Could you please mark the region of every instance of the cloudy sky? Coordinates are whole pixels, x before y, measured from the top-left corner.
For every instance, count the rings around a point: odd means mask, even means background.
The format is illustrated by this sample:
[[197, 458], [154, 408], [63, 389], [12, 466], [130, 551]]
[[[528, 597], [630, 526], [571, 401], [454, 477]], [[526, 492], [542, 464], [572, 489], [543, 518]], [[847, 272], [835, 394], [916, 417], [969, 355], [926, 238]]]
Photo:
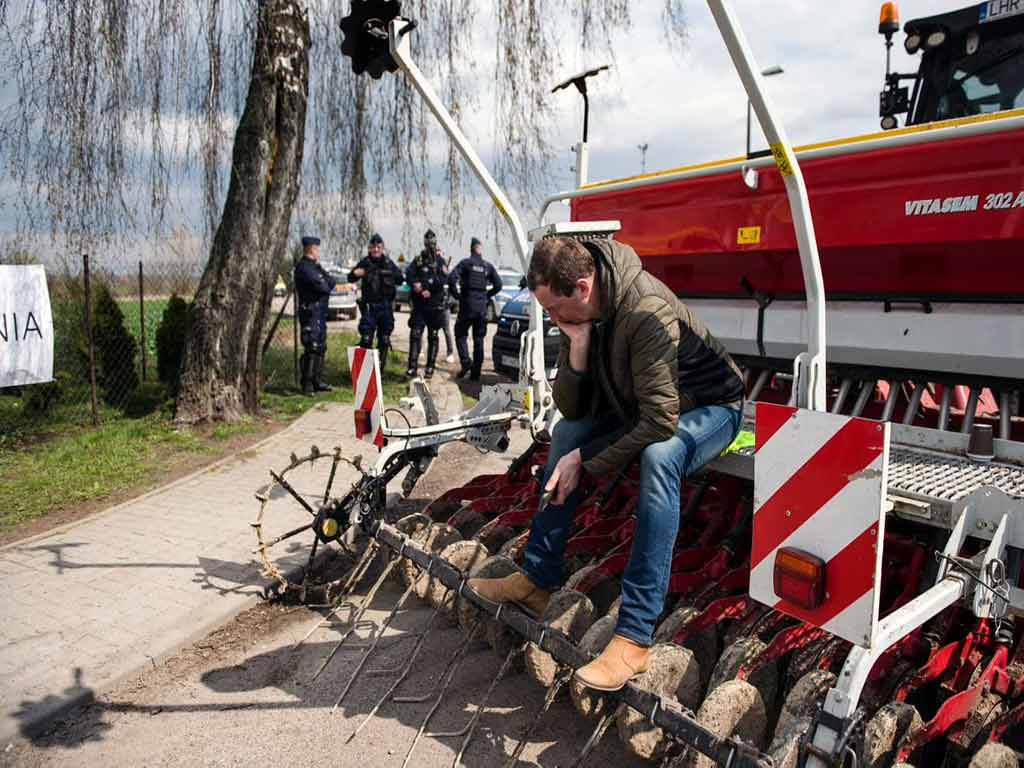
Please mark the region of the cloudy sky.
[[[690, 33], [686, 49], [672, 52], [665, 43], [660, 22], [660, 1], [632, 3], [634, 28], [616, 41], [614, 55], [565, 56], [566, 76], [599, 64], [613, 63], [613, 69], [590, 80], [590, 179], [599, 180], [637, 174], [641, 169], [640, 144], [647, 143], [646, 170], [657, 170], [743, 154], [745, 139], [746, 97], [706, 3], [693, 1], [685, 4]], [[879, 3], [872, 0], [770, 0], [733, 0], [733, 7], [743, 27], [759, 67], [782, 65], [785, 74], [767, 79], [768, 90], [792, 142], [799, 144], [880, 130], [877, 108], [885, 67], [884, 40], [877, 32]], [[571, 145], [578, 139], [582, 124], [582, 100], [573, 89], [552, 95], [561, 112], [556, 144], [562, 151], [555, 172], [558, 190], [573, 186]], [[969, 5], [961, 0], [902, 0], [900, 22]], [[486, 159], [499, 149], [491, 145], [487, 132], [489, 120], [472, 118], [466, 128]], [[903, 52], [902, 33], [894, 38], [893, 66], [900, 71], [916, 71], [918, 59]], [[383, 217], [378, 226], [391, 243], [401, 238], [398, 215]], [[488, 200], [481, 194], [467, 219], [471, 223], [486, 213]], [[529, 228], [537, 216], [538, 199], [529, 211], [521, 212]], [[766, 147], [755, 120], [754, 149]], [[482, 93], [478, 115], [488, 115], [487, 93]], [[500, 260], [509, 264], [513, 258], [506, 242]], [[460, 244], [452, 243], [449, 250], [461, 250]]]
[[[684, 48], [670, 50], [661, 27], [662, 0], [639, 0], [630, 4], [633, 29], [616, 37], [612, 50], [584, 55], [573, 51], [574, 24], [566, 25], [559, 69], [565, 76], [602, 63], [613, 68], [591, 80], [590, 179], [599, 180], [637, 174], [641, 169], [640, 144], [647, 144], [646, 171], [657, 170], [742, 154], [745, 140], [746, 97], [706, 4], [701, 0], [685, 0], [689, 36]], [[878, 130], [877, 102], [884, 71], [884, 40], [877, 33], [879, 3], [874, 0], [731, 0], [760, 68], [782, 65], [785, 74], [767, 79], [767, 88], [792, 142], [799, 144]], [[372, 223], [395, 253], [419, 248], [419, 235], [428, 225], [440, 231], [445, 249], [454, 256], [467, 250], [471, 235], [484, 237], [489, 252], [506, 265], [515, 261], [509, 237], [493, 238], [491, 201], [473, 181], [462, 231], [445, 231], [440, 225], [443, 200], [436, 194], [426, 211], [406, 211], [396, 204], [382, 207]], [[486, 10], [492, 0], [479, 0], [474, 78], [481, 84], [474, 107], [463, 114], [463, 127], [489, 165], [501, 148], [493, 144], [494, 89], [489, 89], [494, 59], [494, 43], [482, 29], [492, 27]], [[558, 112], [552, 128], [558, 153], [551, 171], [553, 191], [573, 186], [571, 148], [583, 125], [581, 100], [574, 88], [549, 95]], [[963, 0], [902, 0], [902, 21], [969, 5]], [[184, 225], [197, 224], [198, 190], [177, 189]], [[3, 203], [19, 193], [9, 179], [0, 178], [0, 231], [14, 226]], [[892, 62], [899, 71], [916, 71], [917, 60], [904, 54], [901, 34], [896, 36]], [[325, 250], [330, 257], [344, 257], [362, 249], [362, 244], [326, 243]], [[444, 156], [447, 139], [436, 126], [429, 135], [439, 169]], [[520, 212], [527, 228], [534, 226], [542, 192]], [[295, 219], [293, 230], [316, 231], [324, 222]], [[766, 146], [755, 123], [754, 149]], [[233, 123], [223, 126], [230, 137]]]

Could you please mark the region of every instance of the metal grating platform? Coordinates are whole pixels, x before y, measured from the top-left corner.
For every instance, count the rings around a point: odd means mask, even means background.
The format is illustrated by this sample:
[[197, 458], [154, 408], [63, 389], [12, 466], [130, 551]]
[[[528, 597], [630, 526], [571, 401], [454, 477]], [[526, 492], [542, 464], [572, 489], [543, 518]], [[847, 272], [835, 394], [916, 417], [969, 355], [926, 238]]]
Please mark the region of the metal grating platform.
[[1024, 499], [1024, 468], [1008, 464], [992, 463], [986, 464], [973, 462], [965, 458], [893, 446], [890, 455], [889, 478], [889, 491], [906, 493], [950, 503], [956, 502], [981, 486], [993, 486], [1014, 498]]

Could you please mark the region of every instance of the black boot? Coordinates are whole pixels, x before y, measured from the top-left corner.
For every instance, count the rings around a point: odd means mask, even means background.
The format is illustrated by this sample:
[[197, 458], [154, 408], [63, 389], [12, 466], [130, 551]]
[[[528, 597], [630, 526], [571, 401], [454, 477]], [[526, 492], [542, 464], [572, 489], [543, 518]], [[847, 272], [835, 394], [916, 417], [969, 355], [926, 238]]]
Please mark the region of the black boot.
[[410, 378], [416, 377], [418, 373], [418, 360], [420, 352], [421, 339], [411, 335], [409, 342], [409, 354], [406, 375]]
[[425, 373], [425, 378], [432, 378], [435, 368], [435, 364], [439, 346], [438, 334], [436, 332], [430, 334], [428, 338], [427, 357]]
[[382, 376], [387, 366], [388, 356], [391, 347], [390, 342], [390, 336], [378, 335], [378, 350], [380, 359], [381, 371]]
[[460, 369], [456, 375], [456, 377], [460, 379], [465, 377], [471, 372], [472, 368], [472, 363], [468, 360], [460, 360]]
[[303, 353], [300, 358], [300, 373], [302, 392], [309, 397], [315, 394], [313, 369], [315, 364], [315, 356], [308, 353]]
[[333, 386], [326, 384], [321, 380], [324, 364], [324, 354], [322, 352], [315, 357], [315, 363], [313, 381], [313, 387], [316, 392], [326, 392], [333, 391]]
[[373, 347], [373, 333], [366, 334], [362, 334], [360, 339], [359, 346], [363, 348], [370, 349]]

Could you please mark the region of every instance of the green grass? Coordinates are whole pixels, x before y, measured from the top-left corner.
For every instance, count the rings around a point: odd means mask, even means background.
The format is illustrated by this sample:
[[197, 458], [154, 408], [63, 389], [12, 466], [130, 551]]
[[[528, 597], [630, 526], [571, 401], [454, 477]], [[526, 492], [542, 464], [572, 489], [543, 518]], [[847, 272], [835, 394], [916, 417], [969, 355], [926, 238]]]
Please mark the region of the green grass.
[[[123, 411], [101, 405], [101, 425], [95, 428], [81, 423], [80, 404], [55, 404], [44, 414], [25, 419], [21, 399], [0, 395], [0, 424], [20, 425], [0, 435], [0, 532], [54, 511], [102, 499], [156, 482], [175, 460], [198, 455], [216, 457], [223, 452], [223, 443], [237, 436], [266, 430], [265, 419], [287, 423], [313, 406], [325, 402], [351, 403], [353, 395], [345, 348], [359, 341], [355, 333], [332, 334], [328, 341], [326, 380], [336, 389], [311, 399], [297, 391], [292, 382], [292, 353], [290, 345], [271, 347], [264, 365], [269, 380], [262, 398], [262, 417], [200, 430], [179, 429], [173, 422], [171, 404], [164, 400], [162, 387], [152, 382], [143, 385]], [[395, 405], [408, 389], [399, 355], [393, 352], [382, 376], [386, 404]]]
[[[144, 303], [146, 340], [145, 341], [147, 364], [147, 379], [155, 380], [157, 368], [156, 333], [168, 302], [166, 298], [146, 299]], [[141, 314], [138, 300], [119, 299], [118, 304], [124, 316], [124, 324], [129, 333], [138, 341], [142, 338], [140, 318]], [[136, 363], [141, 375], [141, 343], [140, 349], [137, 353]]]

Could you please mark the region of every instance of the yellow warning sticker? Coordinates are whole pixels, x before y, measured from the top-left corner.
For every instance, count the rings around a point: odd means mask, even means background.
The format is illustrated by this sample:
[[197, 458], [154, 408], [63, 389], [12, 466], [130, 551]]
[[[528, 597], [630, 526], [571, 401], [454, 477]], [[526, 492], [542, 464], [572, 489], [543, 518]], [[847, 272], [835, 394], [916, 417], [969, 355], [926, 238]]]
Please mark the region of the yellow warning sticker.
[[737, 236], [736, 240], [738, 245], [746, 245], [759, 244], [761, 241], [761, 226], [753, 226], [751, 227], [741, 227], [737, 229]]
[[775, 144], [771, 146], [771, 151], [773, 155], [780, 173], [784, 177], [793, 175], [794, 173], [791, 162], [785, 148], [782, 144]]

